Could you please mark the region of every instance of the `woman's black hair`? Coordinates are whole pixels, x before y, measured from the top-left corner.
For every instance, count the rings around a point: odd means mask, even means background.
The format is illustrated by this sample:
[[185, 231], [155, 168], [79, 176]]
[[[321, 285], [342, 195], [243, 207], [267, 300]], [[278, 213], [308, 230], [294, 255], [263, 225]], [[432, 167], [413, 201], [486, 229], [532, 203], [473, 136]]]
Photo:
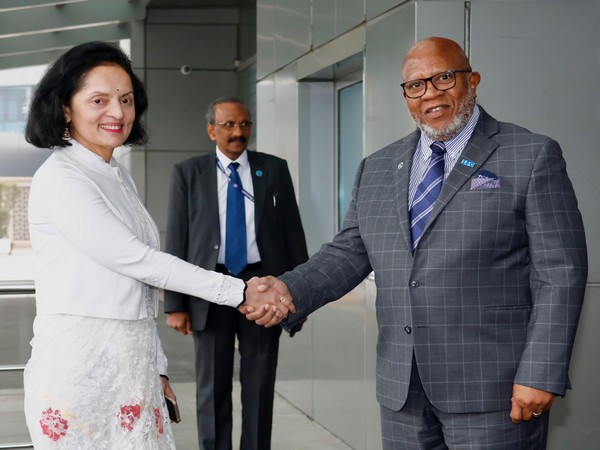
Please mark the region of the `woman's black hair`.
[[134, 74], [129, 57], [113, 43], [94, 41], [75, 46], [64, 54], [50, 66], [36, 88], [31, 103], [25, 133], [26, 141], [37, 147], [46, 148], [64, 147], [70, 144], [62, 138], [66, 123], [63, 107], [69, 106], [72, 98], [82, 86], [84, 79], [88, 72], [98, 66], [115, 65], [120, 67], [127, 72], [131, 80], [134, 95], [135, 117], [132, 129], [124, 144], [133, 144], [140, 145], [146, 142], [147, 134], [141, 118], [148, 105], [147, 97], [144, 86], [140, 79]]

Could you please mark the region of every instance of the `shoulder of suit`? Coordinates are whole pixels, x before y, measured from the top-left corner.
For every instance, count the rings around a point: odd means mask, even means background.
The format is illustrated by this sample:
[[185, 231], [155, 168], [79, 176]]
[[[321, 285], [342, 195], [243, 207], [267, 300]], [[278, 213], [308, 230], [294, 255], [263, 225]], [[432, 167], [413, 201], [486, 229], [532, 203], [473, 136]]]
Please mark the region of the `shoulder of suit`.
[[[499, 121], [488, 113], [479, 104], [480, 116], [478, 126], [475, 128], [481, 130], [486, 134], [513, 135], [517, 134], [524, 135], [537, 135], [525, 127], [515, 124], [515, 123]], [[536, 136], [542, 136], [541, 134]]]
[[365, 158], [367, 160], [393, 157], [391, 158], [396, 158], [401, 151], [409, 151], [411, 152], [415, 149], [420, 137], [420, 131], [416, 130], [406, 136], [391, 143], [373, 153]]
[[183, 169], [197, 167], [195, 166], [206, 164], [211, 158], [211, 153], [207, 154], [201, 155], [187, 159], [176, 164], [179, 167]]
[[542, 143], [553, 139], [545, 135], [536, 133], [522, 126], [513, 123], [507, 122], [495, 121], [498, 132], [492, 137], [501, 141], [507, 139], [512, 143], [515, 139], [521, 142], [529, 142], [533, 144], [538, 143]]
[[274, 155], [256, 151], [252, 151], [248, 150], [248, 157], [250, 162], [254, 161], [258, 161], [262, 163], [268, 163], [277, 164], [288, 163], [285, 159]]

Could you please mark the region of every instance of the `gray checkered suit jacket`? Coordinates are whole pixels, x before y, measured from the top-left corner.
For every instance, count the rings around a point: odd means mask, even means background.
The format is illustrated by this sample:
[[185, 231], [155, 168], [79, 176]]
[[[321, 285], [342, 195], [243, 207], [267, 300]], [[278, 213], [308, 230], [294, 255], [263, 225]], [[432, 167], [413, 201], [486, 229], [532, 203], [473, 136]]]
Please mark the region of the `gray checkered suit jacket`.
[[[379, 331], [377, 347], [377, 400], [388, 409], [399, 410], [406, 401], [413, 351], [424, 388], [432, 404], [441, 411], [458, 413], [510, 409], [513, 382], [563, 395], [569, 386], [568, 369], [587, 278], [587, 255], [583, 225], [558, 142], [511, 124], [499, 122], [482, 110], [481, 117], [465, 149], [444, 184], [418, 248], [412, 253], [407, 200], [412, 158], [420, 136], [418, 131], [365, 158], [358, 169], [351, 204], [342, 230], [309, 261], [281, 277], [291, 290], [298, 312], [287, 320], [286, 326], [350, 291], [373, 269], [377, 287], [376, 307]], [[478, 188], [472, 181], [481, 169], [498, 177], [494, 183]]]

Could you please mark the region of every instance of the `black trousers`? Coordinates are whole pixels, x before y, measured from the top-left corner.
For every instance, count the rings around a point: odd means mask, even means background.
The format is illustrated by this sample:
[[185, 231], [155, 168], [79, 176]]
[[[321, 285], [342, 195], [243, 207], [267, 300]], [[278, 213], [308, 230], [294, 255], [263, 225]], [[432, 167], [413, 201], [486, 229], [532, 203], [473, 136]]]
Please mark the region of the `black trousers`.
[[[239, 345], [242, 416], [241, 450], [270, 450], [274, 392], [279, 342], [281, 327], [274, 327], [267, 329], [247, 320], [239, 311], [230, 307], [210, 304], [205, 330], [193, 332], [195, 351], [197, 398], [197, 417], [199, 448], [203, 450], [232, 450], [232, 391], [234, 364], [235, 340], [237, 336]], [[245, 280], [263, 275], [260, 265], [250, 265], [237, 277]], [[223, 266], [218, 266], [216, 271], [224, 271]]]

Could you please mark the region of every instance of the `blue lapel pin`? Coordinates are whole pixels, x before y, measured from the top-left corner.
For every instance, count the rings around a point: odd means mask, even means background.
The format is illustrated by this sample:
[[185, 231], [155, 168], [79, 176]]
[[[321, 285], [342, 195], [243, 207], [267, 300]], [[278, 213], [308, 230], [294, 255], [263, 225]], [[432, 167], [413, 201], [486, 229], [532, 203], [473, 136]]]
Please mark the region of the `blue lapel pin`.
[[264, 173], [260, 170], [258, 170], [254, 173], [256, 173], [256, 176], [261, 177], [263, 174]]
[[462, 165], [466, 166], [470, 168], [473, 168], [476, 164], [476, 163], [471, 161], [467, 159], [462, 159], [460, 163]]

